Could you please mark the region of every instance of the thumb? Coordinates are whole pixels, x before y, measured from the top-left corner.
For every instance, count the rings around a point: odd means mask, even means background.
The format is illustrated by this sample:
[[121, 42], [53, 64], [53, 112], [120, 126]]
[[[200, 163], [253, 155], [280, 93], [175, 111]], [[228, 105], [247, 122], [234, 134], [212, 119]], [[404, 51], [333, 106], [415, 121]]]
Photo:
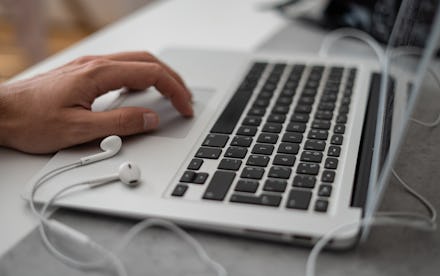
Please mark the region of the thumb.
[[108, 111], [100, 112], [95, 112], [90, 116], [90, 120], [95, 129], [92, 130], [90, 134], [94, 136], [92, 139], [104, 136], [115, 135], [123, 136], [146, 132], [156, 129], [159, 124], [159, 118], [158, 114], [151, 110], [137, 107], [124, 107]]

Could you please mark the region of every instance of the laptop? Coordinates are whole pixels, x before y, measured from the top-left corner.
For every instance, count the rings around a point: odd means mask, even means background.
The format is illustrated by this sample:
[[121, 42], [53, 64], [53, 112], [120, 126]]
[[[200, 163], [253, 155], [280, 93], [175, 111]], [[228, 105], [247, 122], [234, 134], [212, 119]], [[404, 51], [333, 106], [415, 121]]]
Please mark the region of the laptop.
[[[270, 240], [306, 245], [312, 245], [327, 232], [343, 224], [359, 222], [363, 217], [375, 136], [380, 78], [377, 64], [364, 59], [324, 58], [308, 55], [293, 56], [280, 53], [250, 53], [177, 48], [164, 50], [159, 57], [180, 73], [193, 93], [195, 116], [191, 119], [182, 118], [167, 100], [152, 88], [141, 92], [114, 91], [98, 99], [92, 108], [97, 111], [123, 106], [142, 106], [155, 110], [161, 117], [160, 128], [155, 132], [123, 138], [122, 151], [113, 158], [78, 168], [60, 175], [48, 182], [36, 195], [37, 202], [45, 202], [64, 186], [96, 177], [113, 174], [122, 162], [129, 160], [138, 164], [142, 173], [141, 185], [132, 189], [117, 183], [94, 189], [75, 192], [61, 198], [54, 204], [64, 207], [135, 218], [159, 217], [173, 221], [183, 226]], [[385, 154], [393, 138], [391, 131], [402, 111], [405, 93], [393, 94], [396, 89], [407, 90], [392, 80], [387, 98], [386, 118], [381, 151]], [[99, 151], [98, 141], [59, 151], [35, 178], [49, 170]], [[345, 248], [353, 245], [358, 239], [360, 227], [336, 233], [329, 246], [335, 248]]]

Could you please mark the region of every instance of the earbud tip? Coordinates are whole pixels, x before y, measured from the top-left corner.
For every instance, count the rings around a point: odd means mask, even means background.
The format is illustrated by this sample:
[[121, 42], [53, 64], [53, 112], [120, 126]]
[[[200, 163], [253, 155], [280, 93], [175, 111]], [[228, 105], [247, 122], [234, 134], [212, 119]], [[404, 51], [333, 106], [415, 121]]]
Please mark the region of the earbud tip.
[[141, 173], [139, 167], [135, 164], [132, 162], [128, 161], [123, 163], [122, 163], [119, 168], [119, 176], [121, 180], [124, 184], [128, 186], [133, 187], [139, 184], [139, 181], [141, 177]]

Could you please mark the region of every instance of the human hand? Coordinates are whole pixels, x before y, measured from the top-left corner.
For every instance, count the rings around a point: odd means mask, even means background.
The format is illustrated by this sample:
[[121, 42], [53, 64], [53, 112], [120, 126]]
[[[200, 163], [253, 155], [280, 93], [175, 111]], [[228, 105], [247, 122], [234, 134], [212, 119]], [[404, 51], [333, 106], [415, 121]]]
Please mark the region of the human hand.
[[92, 112], [91, 107], [95, 98], [112, 90], [124, 87], [134, 90], [142, 90], [148, 87], [153, 86], [172, 102], [174, 107], [185, 117], [191, 117], [193, 113], [191, 102], [191, 94], [178, 74], [153, 56], [145, 52], [127, 52], [101, 56], [88, 56], [80, 58], [46, 73], [24, 80], [0, 85], [0, 145], [31, 153], [49, 153], [67, 147], [110, 135], [118, 135], [123, 136], [146, 132], [157, 128], [159, 123], [158, 115], [152, 110], [139, 107], [125, 107], [103, 112]]

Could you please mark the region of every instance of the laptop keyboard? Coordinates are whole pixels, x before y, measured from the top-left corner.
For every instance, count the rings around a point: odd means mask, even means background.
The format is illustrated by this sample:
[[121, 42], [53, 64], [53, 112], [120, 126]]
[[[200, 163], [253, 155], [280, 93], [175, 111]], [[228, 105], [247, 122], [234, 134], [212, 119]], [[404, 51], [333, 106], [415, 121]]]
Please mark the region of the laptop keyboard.
[[[332, 193], [332, 188], [338, 169], [339, 158], [344, 141], [345, 125], [349, 116], [352, 91], [356, 75], [356, 68], [313, 66], [308, 66], [301, 64], [273, 64], [262, 62], [255, 62], [251, 68], [188, 165], [171, 193], [171, 197], [183, 197], [191, 185], [206, 185], [201, 200], [212, 201], [226, 201], [238, 204], [251, 204], [270, 207], [327, 212]], [[203, 162], [217, 162], [217, 170], [213, 172], [203, 171]], [[257, 97], [250, 101], [255, 92]]]

